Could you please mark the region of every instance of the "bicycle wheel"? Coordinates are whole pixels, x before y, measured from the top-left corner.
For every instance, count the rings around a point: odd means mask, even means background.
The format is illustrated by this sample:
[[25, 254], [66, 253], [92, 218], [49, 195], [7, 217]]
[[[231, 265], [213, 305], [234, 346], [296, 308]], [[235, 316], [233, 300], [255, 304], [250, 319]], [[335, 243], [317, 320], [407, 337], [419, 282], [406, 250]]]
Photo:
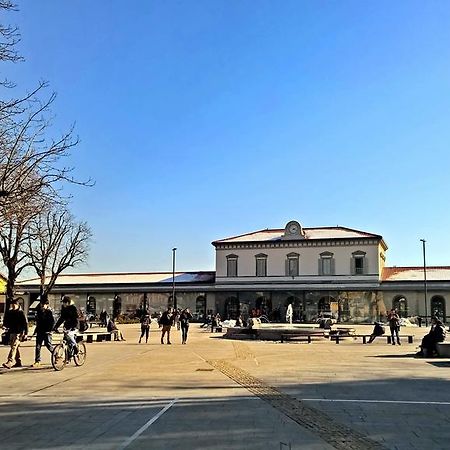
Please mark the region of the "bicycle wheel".
[[85, 342], [80, 342], [77, 344], [78, 348], [78, 354], [73, 356], [74, 361], [77, 366], [81, 366], [85, 363], [86, 359], [86, 347], [84, 343]]
[[60, 371], [63, 370], [66, 364], [66, 358], [65, 349], [63, 344], [57, 344], [54, 348], [51, 357], [51, 362], [53, 367], [56, 371]]

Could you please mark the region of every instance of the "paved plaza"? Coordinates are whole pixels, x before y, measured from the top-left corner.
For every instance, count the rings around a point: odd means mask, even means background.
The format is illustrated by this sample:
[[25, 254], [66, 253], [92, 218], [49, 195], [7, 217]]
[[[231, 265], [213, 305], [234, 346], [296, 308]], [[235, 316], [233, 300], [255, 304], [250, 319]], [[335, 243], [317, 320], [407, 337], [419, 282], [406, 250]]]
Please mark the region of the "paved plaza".
[[[450, 449], [450, 359], [419, 359], [413, 357], [425, 329], [410, 328], [416, 335], [415, 344], [387, 345], [385, 339], [378, 338], [372, 345], [364, 345], [359, 341], [345, 340], [338, 345], [327, 340], [287, 343], [225, 340], [219, 333], [212, 334], [193, 323], [188, 345], [181, 345], [179, 333], [173, 333], [172, 345], [161, 345], [157, 327], [152, 330], [149, 344], [138, 344], [139, 325], [122, 325], [126, 342], [107, 342], [87, 344], [88, 358], [84, 367], [75, 367], [72, 363], [59, 373], [52, 370], [48, 352], [43, 348], [44, 364], [40, 369], [20, 368], [0, 372], [0, 448], [12, 449], [208, 449], [212, 450], [241, 449], [293, 450], [306, 449]], [[23, 362], [31, 364], [33, 360], [33, 343], [27, 342], [23, 349]], [[5, 360], [8, 349], [0, 346], [0, 359]]]

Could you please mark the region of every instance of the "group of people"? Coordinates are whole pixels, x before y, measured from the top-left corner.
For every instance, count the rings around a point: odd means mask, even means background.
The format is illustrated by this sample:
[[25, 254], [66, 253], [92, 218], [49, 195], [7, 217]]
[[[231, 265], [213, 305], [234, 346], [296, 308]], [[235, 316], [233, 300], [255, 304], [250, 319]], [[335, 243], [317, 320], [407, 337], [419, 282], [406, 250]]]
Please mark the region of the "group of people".
[[[36, 367], [40, 366], [41, 358], [41, 349], [43, 345], [51, 352], [53, 351], [52, 338], [52, 331], [58, 332], [58, 328], [62, 323], [67, 333], [67, 337], [71, 353], [76, 355], [77, 349], [75, 335], [79, 325], [78, 320], [78, 311], [72, 300], [67, 296], [63, 297], [62, 302], [61, 315], [55, 324], [53, 313], [49, 307], [49, 303], [47, 297], [43, 296], [40, 301], [37, 311], [36, 318], [36, 325], [34, 333], [36, 337], [34, 362], [31, 367]], [[7, 357], [7, 361], [2, 366], [7, 369], [14, 367], [22, 367], [22, 362], [20, 350], [20, 344], [28, 339], [28, 323], [24, 312], [15, 298], [10, 301], [10, 308], [5, 314], [3, 323], [3, 327], [7, 329], [10, 350]]]
[[[445, 341], [446, 335], [446, 331], [445, 326], [441, 320], [434, 316], [431, 320], [431, 327], [429, 333], [424, 336], [421, 343], [419, 351], [415, 356], [431, 357], [437, 355], [437, 343]], [[392, 345], [401, 345], [399, 334], [401, 324], [399, 315], [396, 309], [392, 308], [389, 312], [387, 316], [390, 332]], [[374, 328], [370, 337], [368, 343], [372, 343], [376, 337], [381, 336], [386, 332], [382, 322], [374, 322]]]

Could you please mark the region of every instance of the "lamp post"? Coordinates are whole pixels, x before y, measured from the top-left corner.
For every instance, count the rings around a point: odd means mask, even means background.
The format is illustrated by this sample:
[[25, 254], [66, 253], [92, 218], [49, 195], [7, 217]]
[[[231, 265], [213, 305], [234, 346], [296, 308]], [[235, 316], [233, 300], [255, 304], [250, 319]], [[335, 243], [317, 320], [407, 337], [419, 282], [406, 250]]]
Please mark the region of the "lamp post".
[[174, 309], [177, 309], [177, 303], [175, 293], [175, 266], [176, 252], [177, 248], [173, 248], [172, 251], [172, 300]]
[[425, 311], [425, 325], [428, 326], [427, 311], [427, 286], [426, 265], [426, 247], [425, 249], [426, 240], [424, 239], [419, 239], [422, 243], [423, 251], [423, 262], [424, 282], [424, 291]]

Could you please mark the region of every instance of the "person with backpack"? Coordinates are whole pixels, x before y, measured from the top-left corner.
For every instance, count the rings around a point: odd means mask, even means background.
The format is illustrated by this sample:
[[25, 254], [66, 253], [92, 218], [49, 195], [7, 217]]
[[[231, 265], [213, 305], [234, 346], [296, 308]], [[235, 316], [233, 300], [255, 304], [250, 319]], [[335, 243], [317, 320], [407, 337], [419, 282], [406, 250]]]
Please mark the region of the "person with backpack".
[[141, 324], [141, 333], [138, 344], [139, 343], [140, 344], [142, 339], [145, 334], [146, 343], [148, 343], [151, 321], [150, 315], [148, 311], [145, 311], [141, 318], [140, 322]]

